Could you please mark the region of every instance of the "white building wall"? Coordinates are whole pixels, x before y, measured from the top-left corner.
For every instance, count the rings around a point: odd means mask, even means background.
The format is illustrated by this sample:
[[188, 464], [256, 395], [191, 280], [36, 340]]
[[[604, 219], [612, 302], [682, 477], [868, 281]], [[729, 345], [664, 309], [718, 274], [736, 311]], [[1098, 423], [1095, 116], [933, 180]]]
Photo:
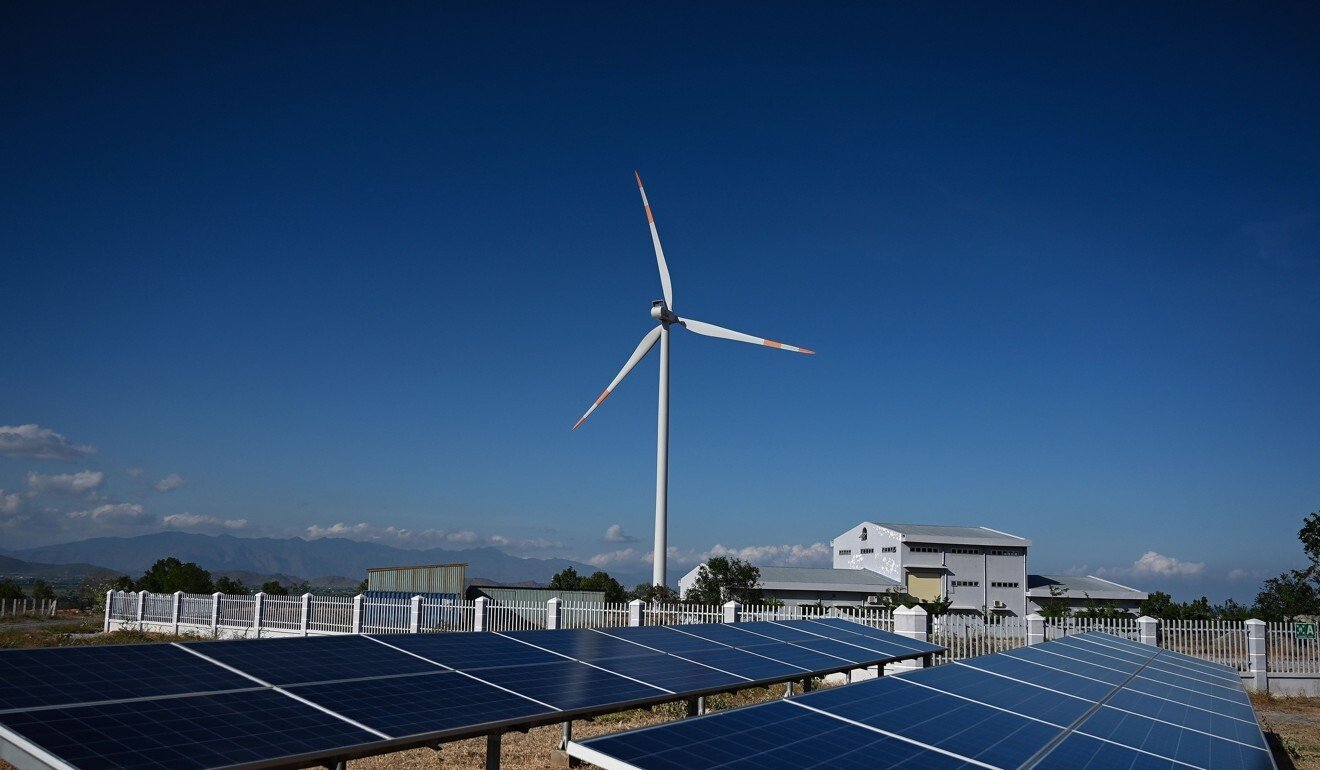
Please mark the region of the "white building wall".
[[897, 533], [869, 522], [863, 522], [832, 540], [833, 558], [833, 567], [837, 569], [867, 569], [903, 583], [900, 538]]

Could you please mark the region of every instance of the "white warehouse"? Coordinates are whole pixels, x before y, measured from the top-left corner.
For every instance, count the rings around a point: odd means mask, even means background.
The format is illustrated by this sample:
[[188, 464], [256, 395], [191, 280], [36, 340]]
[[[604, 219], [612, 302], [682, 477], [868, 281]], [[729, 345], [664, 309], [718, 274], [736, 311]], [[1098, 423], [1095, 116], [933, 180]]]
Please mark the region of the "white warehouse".
[[948, 596], [952, 601], [951, 611], [1000, 614], [1022, 616], [1026, 614], [1027, 554], [1031, 540], [984, 527], [977, 527], [863, 522], [831, 541], [835, 569], [862, 569], [872, 571], [899, 583], [914, 597], [925, 600]]

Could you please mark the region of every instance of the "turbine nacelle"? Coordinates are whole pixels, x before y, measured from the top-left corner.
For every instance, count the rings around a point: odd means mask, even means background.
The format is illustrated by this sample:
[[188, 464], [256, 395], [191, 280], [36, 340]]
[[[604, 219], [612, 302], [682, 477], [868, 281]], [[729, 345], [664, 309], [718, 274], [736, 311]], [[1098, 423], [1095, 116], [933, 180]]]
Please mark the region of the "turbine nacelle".
[[655, 320], [659, 321], [667, 326], [676, 323], [680, 323], [680, 318], [669, 309], [664, 300], [654, 300], [652, 306], [650, 313]]

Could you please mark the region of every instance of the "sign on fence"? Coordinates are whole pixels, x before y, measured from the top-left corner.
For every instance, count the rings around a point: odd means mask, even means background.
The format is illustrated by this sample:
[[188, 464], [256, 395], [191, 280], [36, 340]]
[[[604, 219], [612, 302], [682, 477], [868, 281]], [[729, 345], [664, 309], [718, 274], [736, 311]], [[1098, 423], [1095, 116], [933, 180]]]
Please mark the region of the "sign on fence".
[[1297, 640], [1317, 640], [1317, 634], [1316, 623], [1312, 622], [1299, 622], [1294, 624], [1294, 638]]

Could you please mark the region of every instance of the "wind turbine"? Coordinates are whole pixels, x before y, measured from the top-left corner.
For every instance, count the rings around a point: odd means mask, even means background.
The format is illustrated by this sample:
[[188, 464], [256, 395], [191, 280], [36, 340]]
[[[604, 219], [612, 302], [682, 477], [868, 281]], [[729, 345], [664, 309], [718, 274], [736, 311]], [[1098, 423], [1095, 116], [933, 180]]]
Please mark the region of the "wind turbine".
[[575, 431], [606, 399], [635, 366], [645, 357], [658, 341], [660, 345], [659, 385], [657, 423], [657, 450], [654, 549], [653, 556], [653, 585], [666, 585], [668, 453], [669, 425], [669, 348], [670, 326], [678, 325], [701, 335], [738, 341], [806, 354], [815, 354], [812, 350], [753, 336], [692, 319], [680, 317], [674, 313], [671, 280], [651, 209], [639, 175], [634, 172], [646, 214], [656, 256], [664, 299], [653, 301], [650, 314], [659, 324], [645, 335], [618, 374], [573, 427]]

